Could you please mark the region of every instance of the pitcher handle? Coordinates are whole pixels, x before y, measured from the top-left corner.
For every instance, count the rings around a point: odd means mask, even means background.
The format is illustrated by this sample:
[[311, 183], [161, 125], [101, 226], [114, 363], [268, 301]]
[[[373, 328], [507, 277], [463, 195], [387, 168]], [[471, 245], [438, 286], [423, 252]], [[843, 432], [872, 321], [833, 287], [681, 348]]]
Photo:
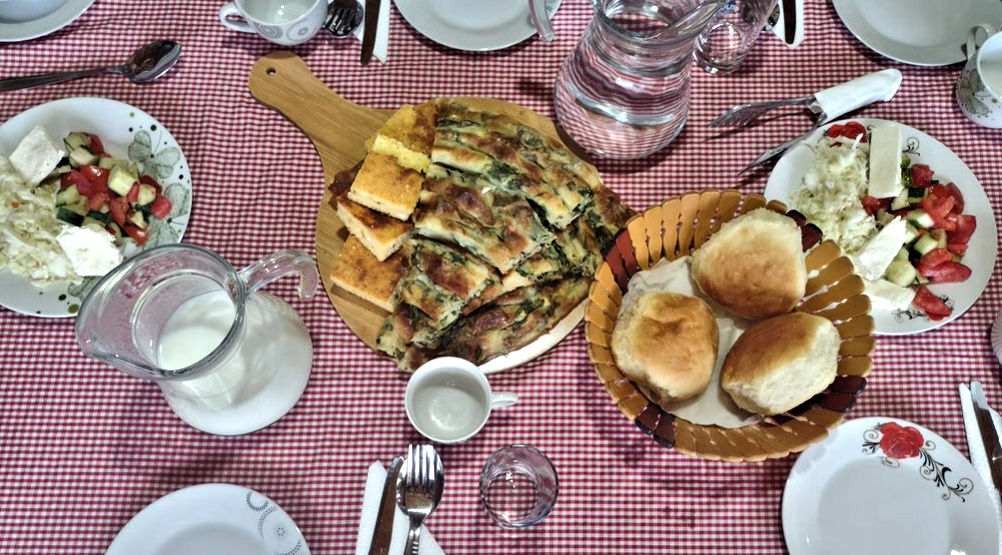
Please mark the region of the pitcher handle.
[[249, 294], [288, 274], [296, 273], [300, 274], [300, 280], [298, 292], [300, 298], [310, 298], [315, 294], [319, 281], [319, 275], [314, 261], [307, 253], [301, 250], [290, 249], [276, 252], [240, 270], [239, 274], [248, 287]]
[[551, 25], [547, 12], [545, 0], [528, 0], [529, 4], [531, 17], [537, 32], [544, 41], [549, 42], [554, 39], [555, 33]]

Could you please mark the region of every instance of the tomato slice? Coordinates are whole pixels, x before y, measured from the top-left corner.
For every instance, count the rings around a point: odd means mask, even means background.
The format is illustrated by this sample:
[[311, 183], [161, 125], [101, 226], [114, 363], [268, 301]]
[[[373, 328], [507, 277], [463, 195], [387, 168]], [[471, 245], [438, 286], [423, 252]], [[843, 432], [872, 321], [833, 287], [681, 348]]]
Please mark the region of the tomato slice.
[[104, 149], [103, 144], [97, 135], [91, 133], [85, 132], [81, 132], [85, 135], [89, 137], [91, 142], [86, 146], [92, 153], [96, 155], [100, 155], [105, 152]]
[[840, 124], [836, 124], [829, 127], [827, 131], [827, 136], [830, 138], [835, 138], [841, 136], [845, 126]]
[[133, 239], [138, 246], [142, 246], [148, 240], [148, 234], [146, 230], [144, 230], [130, 223], [122, 227], [126, 234]]
[[150, 208], [152, 215], [158, 219], [163, 220], [170, 214], [172, 207], [171, 201], [162, 195], [158, 195], [153, 202]]
[[138, 199], [139, 187], [139, 183], [134, 183], [128, 193], [125, 197], [129, 204], [134, 204]]
[[931, 181], [934, 174], [933, 170], [928, 165], [922, 164], [914, 164], [910, 166], [909, 170], [912, 182], [911, 183], [911, 187], [922, 188], [930, 186]]
[[850, 121], [843, 127], [842, 136], [851, 139], [855, 139], [860, 138], [860, 142], [867, 142], [866, 134], [866, 130], [864, 126], [858, 122]]
[[953, 262], [953, 255], [948, 249], [938, 248], [930, 251], [921, 257], [919, 261], [917, 270], [924, 276], [929, 277], [930, 273], [937, 267], [947, 262]]
[[88, 205], [88, 209], [94, 211], [99, 211], [106, 204], [110, 202], [111, 198], [110, 192], [106, 191], [99, 191], [90, 197]]
[[948, 243], [957, 244], [962, 244], [966, 245], [975, 231], [977, 226], [977, 221], [974, 215], [961, 214], [956, 216], [956, 229], [947, 232], [947, 237]]
[[92, 165], [82, 165], [79, 171], [82, 175], [89, 180], [94, 187], [95, 191], [100, 192], [108, 190], [108, 178], [110, 174], [110, 170]]
[[952, 183], [948, 183], [945, 187], [947, 190], [948, 194], [954, 198], [954, 206], [951, 213], [957, 214], [961, 214], [965, 206], [964, 198], [958, 187]]
[[947, 249], [952, 253], [962, 258], [966, 253], [968, 246], [966, 243], [948, 243]]
[[958, 262], [950, 261], [938, 265], [928, 271], [925, 275], [929, 278], [932, 283], [949, 283], [966, 281], [970, 276], [972, 272], [970, 268]]
[[129, 207], [129, 203], [125, 198], [116, 196], [109, 201], [109, 207], [112, 220], [120, 227], [124, 227], [127, 219], [127, 212]]
[[920, 286], [916, 291], [916, 294], [913, 300], [913, 304], [919, 308], [932, 320], [936, 321], [947, 317], [951, 314], [951, 310], [947, 305], [924, 286]]
[[81, 195], [89, 197], [99, 190], [97, 187], [79, 171], [75, 170], [71, 170], [70, 172], [66, 173], [62, 179], [68, 180], [70, 185], [75, 185], [78, 191]]
[[139, 183], [148, 185], [152, 186], [157, 190], [158, 197], [162, 191], [162, 187], [155, 179], [150, 176], [146, 175], [139, 176]]
[[933, 227], [946, 230], [951, 231], [956, 229], [956, 217], [951, 212], [955, 202], [953, 198], [949, 196], [944, 198], [931, 194], [921, 200], [921, 206], [930, 216], [934, 223]]
[[862, 205], [864, 209], [868, 215], [873, 216], [877, 214], [881, 207], [881, 203], [879, 199], [869, 195], [865, 195], [861, 200]]

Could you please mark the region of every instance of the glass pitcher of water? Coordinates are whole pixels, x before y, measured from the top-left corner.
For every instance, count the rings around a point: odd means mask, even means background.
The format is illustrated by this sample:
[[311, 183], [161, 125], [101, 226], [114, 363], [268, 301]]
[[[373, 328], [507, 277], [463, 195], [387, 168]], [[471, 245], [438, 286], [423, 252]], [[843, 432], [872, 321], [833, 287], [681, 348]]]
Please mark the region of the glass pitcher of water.
[[101, 279], [84, 301], [74, 326], [78, 343], [86, 354], [134, 376], [158, 382], [173, 411], [191, 426], [216, 435], [242, 435], [271, 424], [291, 409], [305, 389], [312, 366], [312, 342], [298, 314], [283, 301], [259, 289], [288, 273], [300, 275], [299, 297], [312, 297], [318, 285], [318, 274], [313, 260], [301, 250], [279, 251], [239, 271], [210, 250], [176, 243], [151, 249], [129, 259]]
[[695, 39], [725, 1], [716, 0], [593, 0], [596, 13], [578, 45], [559, 71], [555, 86], [555, 110], [561, 126], [579, 145], [597, 156], [615, 159], [641, 158], [664, 148], [676, 137], [685, 124], [689, 109], [690, 69]]

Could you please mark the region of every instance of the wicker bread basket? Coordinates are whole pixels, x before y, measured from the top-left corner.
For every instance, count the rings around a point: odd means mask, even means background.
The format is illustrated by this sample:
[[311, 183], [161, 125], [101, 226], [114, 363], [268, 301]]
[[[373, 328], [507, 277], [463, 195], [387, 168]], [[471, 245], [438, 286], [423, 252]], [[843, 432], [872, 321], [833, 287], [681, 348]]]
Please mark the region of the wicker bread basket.
[[726, 222], [739, 215], [763, 206], [778, 213], [788, 213], [784, 204], [774, 201], [768, 202], [760, 195], [743, 196], [737, 191], [705, 191], [667, 200], [632, 219], [598, 269], [590, 290], [585, 329], [589, 354], [599, 379], [623, 414], [663, 446], [702, 458], [732, 461], [755, 461], [786, 456], [826, 437], [829, 430], [840, 423], [863, 389], [872, 364], [870, 355], [874, 347], [873, 324], [869, 300], [863, 293], [863, 282], [836, 244], [830, 241], [818, 243], [821, 234], [815, 230], [804, 233], [807, 269], [809, 274], [805, 297], [794, 310], [825, 316], [834, 323], [841, 337], [837, 377], [827, 390], [787, 413], [766, 418], [756, 424], [730, 429], [714, 426], [697, 425], [667, 413], [643, 394], [617, 367], [611, 351], [611, 336], [630, 276], [663, 260], [674, 260], [699, 247]]

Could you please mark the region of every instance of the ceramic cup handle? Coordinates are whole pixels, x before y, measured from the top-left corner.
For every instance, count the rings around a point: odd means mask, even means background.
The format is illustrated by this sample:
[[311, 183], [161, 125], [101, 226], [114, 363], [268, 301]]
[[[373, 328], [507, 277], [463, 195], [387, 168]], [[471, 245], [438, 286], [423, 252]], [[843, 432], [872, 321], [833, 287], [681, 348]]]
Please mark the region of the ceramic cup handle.
[[491, 409], [497, 409], [507, 407], [516, 404], [519, 400], [518, 394], [513, 393], [497, 393], [491, 395]]
[[231, 16], [238, 16], [242, 18], [242, 14], [233, 2], [224, 5], [220, 8], [219, 15], [220, 21], [227, 27], [236, 31], [248, 33], [254, 33], [255, 31], [247, 21], [230, 19]]

